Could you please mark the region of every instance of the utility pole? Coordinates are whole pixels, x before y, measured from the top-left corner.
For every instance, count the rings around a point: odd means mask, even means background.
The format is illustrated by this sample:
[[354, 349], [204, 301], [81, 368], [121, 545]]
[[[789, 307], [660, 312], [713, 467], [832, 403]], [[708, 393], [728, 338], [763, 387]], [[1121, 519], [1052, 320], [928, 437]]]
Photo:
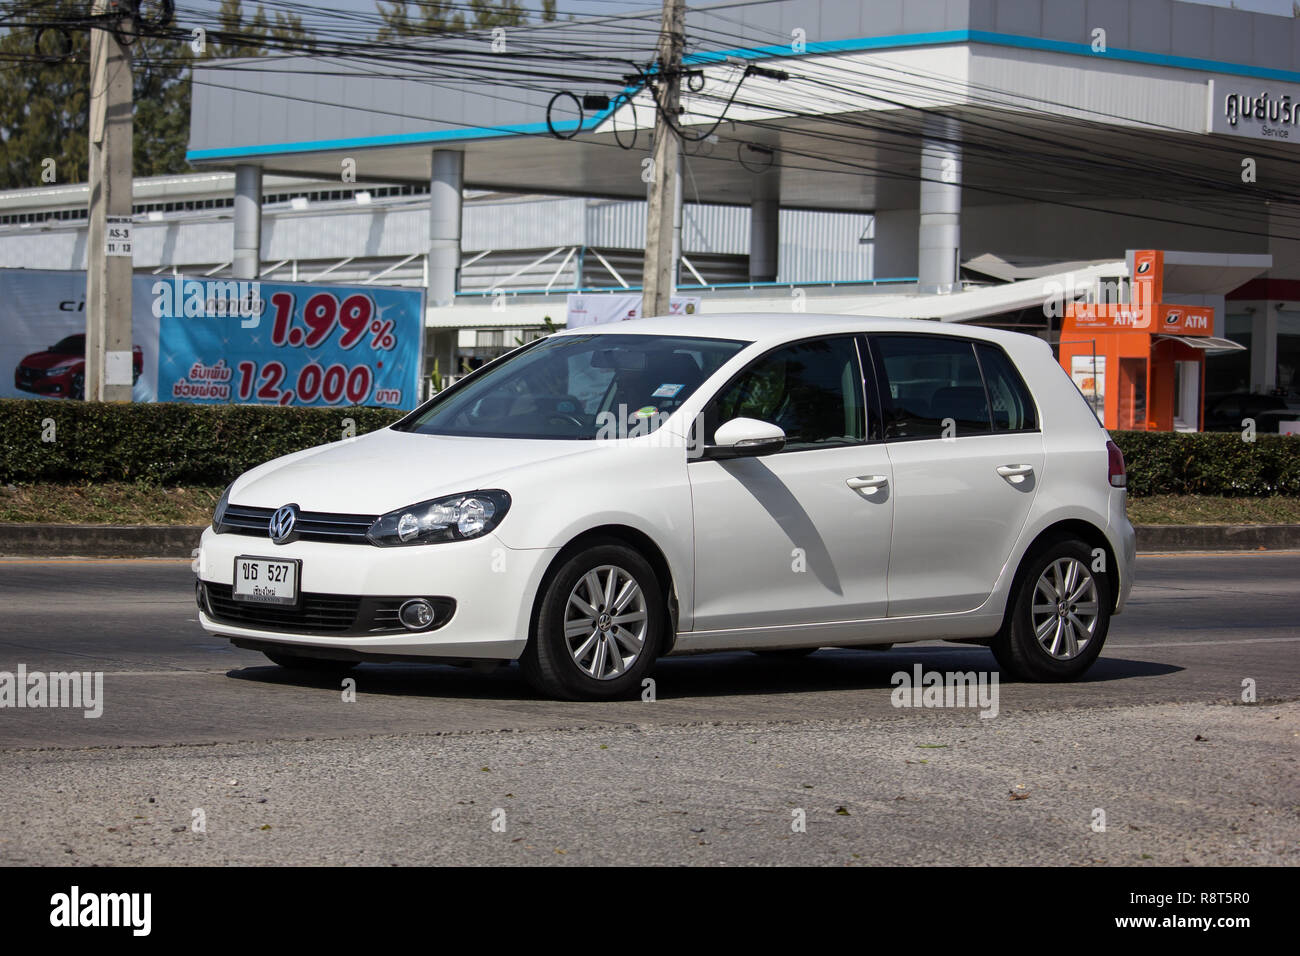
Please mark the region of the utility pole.
[[133, 91], [130, 50], [120, 41], [118, 31], [132, 30], [134, 25], [118, 12], [119, 4], [106, 0], [95, 0], [90, 39], [89, 200], [87, 262], [85, 400], [130, 402], [132, 394], [133, 365], [132, 348], [132, 243], [133, 169], [132, 165]]
[[659, 99], [653, 143], [653, 175], [647, 208], [647, 235], [643, 274], [642, 316], [668, 314], [675, 281], [674, 219], [677, 205], [679, 142], [672, 125], [679, 119], [680, 71], [684, 42], [684, 0], [664, 0], [658, 51]]

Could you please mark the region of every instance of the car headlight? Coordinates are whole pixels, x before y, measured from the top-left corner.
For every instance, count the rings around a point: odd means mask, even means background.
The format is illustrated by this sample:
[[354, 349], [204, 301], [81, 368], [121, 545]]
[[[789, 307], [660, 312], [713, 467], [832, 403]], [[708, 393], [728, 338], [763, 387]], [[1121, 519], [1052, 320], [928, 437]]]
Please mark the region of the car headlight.
[[437, 543], [470, 539], [482, 536], [496, 527], [508, 511], [511, 501], [509, 494], [501, 490], [484, 490], [441, 497], [390, 512], [377, 518], [367, 533], [370, 543], [379, 546], [393, 546]]
[[212, 522], [212, 527], [215, 533], [224, 533], [224, 519], [226, 510], [229, 504], [230, 491], [233, 486], [233, 481], [223, 492], [215, 507]]

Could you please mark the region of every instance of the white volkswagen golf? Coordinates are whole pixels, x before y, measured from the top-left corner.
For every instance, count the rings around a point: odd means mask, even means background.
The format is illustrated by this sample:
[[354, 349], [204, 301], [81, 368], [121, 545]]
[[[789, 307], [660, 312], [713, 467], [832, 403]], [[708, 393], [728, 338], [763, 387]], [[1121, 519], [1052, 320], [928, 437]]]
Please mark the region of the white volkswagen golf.
[[660, 655], [727, 649], [805, 653], [820, 647], [876, 646], [935, 638], [989, 645], [1004, 671], [1026, 680], [1070, 680], [1091, 666], [1131, 588], [1136, 538], [1126, 517], [1124, 460], [1045, 343], [1027, 335], [973, 327], [837, 316], [696, 316], [631, 321], [561, 332], [518, 349], [467, 376], [389, 428], [273, 460], [239, 477], [223, 494], [201, 546], [197, 598], [202, 626], [287, 668], [346, 668], [363, 661], [519, 661], [525, 677], [542, 692], [564, 698], [608, 698], [635, 693]]

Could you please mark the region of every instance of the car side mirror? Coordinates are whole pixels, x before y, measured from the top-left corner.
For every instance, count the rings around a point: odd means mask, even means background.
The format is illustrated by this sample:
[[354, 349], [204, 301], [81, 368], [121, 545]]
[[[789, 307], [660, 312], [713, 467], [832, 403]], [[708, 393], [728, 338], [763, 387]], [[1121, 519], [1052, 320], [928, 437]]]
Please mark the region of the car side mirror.
[[766, 455], [781, 451], [786, 444], [786, 436], [783, 430], [777, 425], [750, 418], [740, 417], [729, 420], [716, 430], [714, 444], [705, 446], [704, 455], [705, 459], [730, 459]]

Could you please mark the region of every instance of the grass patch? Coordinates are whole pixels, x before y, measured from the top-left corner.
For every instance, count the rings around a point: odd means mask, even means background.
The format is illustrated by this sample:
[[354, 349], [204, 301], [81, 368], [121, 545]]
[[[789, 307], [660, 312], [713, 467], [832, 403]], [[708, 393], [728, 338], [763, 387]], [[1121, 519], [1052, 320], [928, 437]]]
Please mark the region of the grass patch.
[[[207, 525], [223, 487], [206, 485], [164, 486], [142, 482], [77, 483], [0, 485], [0, 522], [29, 522], [67, 524], [183, 525]], [[1133, 524], [1300, 524], [1300, 497], [1230, 498], [1203, 496], [1129, 497], [1128, 510]]]
[[180, 525], [207, 525], [223, 487], [193, 486], [169, 487], [146, 483], [105, 482], [66, 484], [27, 484], [0, 486], [0, 522], [30, 522], [64, 524]]
[[1157, 495], [1146, 497], [1129, 497], [1128, 502], [1129, 520], [1135, 525], [1259, 524], [1300, 524], [1300, 497], [1275, 496], [1264, 498], [1231, 498], [1208, 496]]

